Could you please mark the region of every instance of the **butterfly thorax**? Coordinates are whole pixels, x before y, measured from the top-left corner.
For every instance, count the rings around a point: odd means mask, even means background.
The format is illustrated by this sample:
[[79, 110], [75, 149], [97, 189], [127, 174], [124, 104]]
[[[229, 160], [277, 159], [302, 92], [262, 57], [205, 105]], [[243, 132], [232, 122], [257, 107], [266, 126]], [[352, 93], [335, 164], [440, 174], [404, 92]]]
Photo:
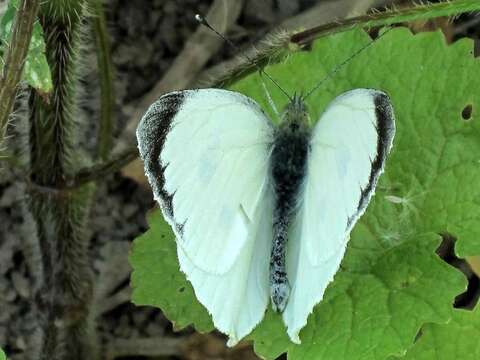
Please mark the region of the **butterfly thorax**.
[[271, 161], [271, 175], [275, 196], [275, 204], [273, 218], [273, 242], [270, 263], [270, 282], [272, 303], [274, 310], [282, 312], [286, 305], [290, 290], [286, 272], [285, 260], [288, 229], [297, 207], [298, 193], [302, 185], [305, 176], [310, 136], [310, 130], [307, 110], [301, 98], [296, 97], [288, 104], [283, 114], [281, 123], [277, 129], [275, 135]]
[[282, 114], [279, 129], [281, 132], [288, 133], [295, 135], [301, 133], [310, 133], [310, 120], [307, 107], [303, 100], [301, 96], [294, 95], [292, 99], [286, 106]]

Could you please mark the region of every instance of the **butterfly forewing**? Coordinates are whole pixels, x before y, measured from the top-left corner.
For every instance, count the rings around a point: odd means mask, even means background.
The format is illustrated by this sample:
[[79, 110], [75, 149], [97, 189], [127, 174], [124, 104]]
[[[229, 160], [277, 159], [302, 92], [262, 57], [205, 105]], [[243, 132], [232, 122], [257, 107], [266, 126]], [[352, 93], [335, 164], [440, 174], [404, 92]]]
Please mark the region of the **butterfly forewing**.
[[388, 96], [381, 91], [366, 89], [357, 89], [342, 94], [333, 101], [324, 113], [313, 130], [310, 145], [307, 168], [307, 172], [296, 218], [292, 225], [287, 252], [287, 272], [292, 288], [289, 301], [283, 315], [290, 338], [299, 343], [298, 333], [305, 324], [314, 305], [321, 301], [325, 290], [337, 271], [344, 254], [350, 231], [357, 220], [363, 214], [368, 203], [374, 192], [379, 176], [383, 170], [386, 157], [391, 147], [395, 130], [393, 112]]
[[273, 133], [272, 125], [254, 101], [238, 93], [216, 89], [189, 90], [167, 94], [154, 103], [143, 118], [137, 130], [140, 153], [145, 164], [146, 172], [162, 211], [175, 233], [178, 245], [177, 249], [181, 268], [193, 286], [197, 297], [212, 315], [215, 326], [230, 337], [230, 345], [248, 334], [263, 317], [268, 301], [268, 266], [271, 244], [272, 194], [268, 185], [269, 159]]

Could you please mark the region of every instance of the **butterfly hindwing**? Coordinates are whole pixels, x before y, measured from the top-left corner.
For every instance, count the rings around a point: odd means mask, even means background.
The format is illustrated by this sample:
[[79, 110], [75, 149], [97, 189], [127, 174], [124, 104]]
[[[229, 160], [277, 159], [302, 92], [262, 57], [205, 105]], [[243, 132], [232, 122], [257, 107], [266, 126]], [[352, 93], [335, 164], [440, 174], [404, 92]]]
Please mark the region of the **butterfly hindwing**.
[[140, 153], [144, 162], [147, 176], [164, 215], [174, 231], [177, 239], [177, 251], [181, 268], [193, 286], [197, 297], [212, 315], [215, 326], [230, 337], [230, 345], [248, 334], [263, 317], [268, 301], [268, 266], [271, 244], [271, 224], [273, 196], [268, 185], [268, 170], [273, 131], [272, 125], [258, 105], [252, 100], [238, 93], [217, 89], [179, 91], [165, 95], [152, 105], [143, 118], [137, 130]]
[[177, 249], [181, 270], [186, 273], [189, 281], [193, 284], [197, 298], [207, 309], [211, 313], [216, 328], [229, 336], [228, 346], [234, 346], [240, 339], [249, 334], [262, 319], [269, 302], [270, 287], [269, 278], [269, 261], [272, 239], [271, 234], [273, 206], [273, 194], [268, 193], [268, 186], [262, 201], [255, 212], [250, 229], [249, 238], [232, 267], [223, 275], [209, 274], [193, 265], [179, 245]]
[[388, 96], [381, 91], [366, 89], [356, 89], [345, 93], [336, 98], [328, 107], [313, 130], [310, 145], [306, 176], [300, 199], [298, 212], [291, 229], [287, 252], [287, 270], [292, 289], [288, 303], [283, 315], [290, 338], [299, 343], [298, 333], [305, 324], [315, 304], [321, 301], [325, 290], [337, 271], [343, 257], [350, 232], [357, 220], [364, 212], [375, 190], [378, 178], [383, 170], [386, 157], [391, 148], [395, 129], [393, 111]]

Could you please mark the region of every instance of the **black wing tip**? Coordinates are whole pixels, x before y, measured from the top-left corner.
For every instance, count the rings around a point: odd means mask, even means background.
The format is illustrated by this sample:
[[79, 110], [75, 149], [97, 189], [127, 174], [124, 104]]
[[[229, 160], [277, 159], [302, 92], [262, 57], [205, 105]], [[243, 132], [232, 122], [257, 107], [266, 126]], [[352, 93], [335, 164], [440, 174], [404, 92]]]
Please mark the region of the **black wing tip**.
[[136, 131], [137, 137], [140, 137], [153, 128], [158, 128], [167, 123], [171, 123], [181, 106], [184, 100], [186, 94], [185, 91], [176, 91], [163, 95], [150, 105], [140, 121]]
[[173, 212], [172, 201], [173, 195], [168, 193], [165, 188], [165, 177], [164, 173], [168, 164], [162, 164], [160, 156], [164, 146], [168, 133], [171, 129], [174, 118], [180, 109], [185, 99], [186, 91], [177, 91], [166, 94], [162, 96], [152, 104], [142, 118], [137, 128], [136, 133], [140, 156], [144, 163], [145, 172], [149, 181], [155, 196], [165, 213], [169, 216], [173, 218]]
[[394, 126], [394, 116], [392, 103], [390, 98], [388, 94], [382, 91], [377, 91], [374, 97], [374, 103], [376, 108], [376, 112], [377, 118], [379, 123], [383, 121]]
[[[141, 119], [136, 130], [136, 135], [141, 157], [145, 161], [149, 153], [157, 153], [159, 154], [164, 144], [166, 136], [172, 124], [173, 119], [178, 112], [184, 100], [186, 94], [182, 91], [178, 91], [163, 95], [151, 105]], [[157, 147], [159, 151], [155, 151]]]
[[361, 192], [360, 200], [357, 207], [357, 211], [361, 213], [364, 211], [374, 191], [380, 175], [383, 171], [388, 153], [389, 153], [392, 146], [395, 133], [395, 120], [392, 103], [388, 94], [382, 91], [376, 90], [374, 92], [374, 100], [376, 120], [376, 130], [378, 135], [377, 146], [377, 153], [375, 159], [371, 162], [372, 166], [368, 184]]

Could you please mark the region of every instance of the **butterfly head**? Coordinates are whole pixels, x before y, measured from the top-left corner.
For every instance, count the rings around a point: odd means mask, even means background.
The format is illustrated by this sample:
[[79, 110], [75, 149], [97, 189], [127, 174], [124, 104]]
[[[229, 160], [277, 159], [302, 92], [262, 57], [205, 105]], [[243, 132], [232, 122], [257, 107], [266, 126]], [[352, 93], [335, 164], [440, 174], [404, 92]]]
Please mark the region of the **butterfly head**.
[[310, 119], [307, 107], [303, 99], [303, 96], [295, 93], [285, 108], [282, 114], [280, 128], [294, 133], [299, 132], [305, 132], [309, 130], [310, 124]]

